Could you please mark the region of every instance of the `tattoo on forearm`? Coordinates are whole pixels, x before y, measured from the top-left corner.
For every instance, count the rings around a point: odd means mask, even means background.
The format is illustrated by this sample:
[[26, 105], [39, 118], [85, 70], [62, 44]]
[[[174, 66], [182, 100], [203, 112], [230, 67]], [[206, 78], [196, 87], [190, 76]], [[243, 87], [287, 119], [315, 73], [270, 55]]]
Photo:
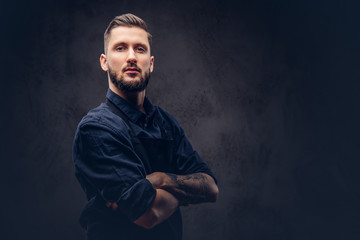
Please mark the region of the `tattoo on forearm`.
[[170, 173], [166, 173], [177, 186], [175, 188], [167, 189], [170, 192], [184, 205], [205, 202], [208, 200], [209, 194], [209, 184], [206, 177], [200, 173], [196, 173], [188, 175], [177, 175]]

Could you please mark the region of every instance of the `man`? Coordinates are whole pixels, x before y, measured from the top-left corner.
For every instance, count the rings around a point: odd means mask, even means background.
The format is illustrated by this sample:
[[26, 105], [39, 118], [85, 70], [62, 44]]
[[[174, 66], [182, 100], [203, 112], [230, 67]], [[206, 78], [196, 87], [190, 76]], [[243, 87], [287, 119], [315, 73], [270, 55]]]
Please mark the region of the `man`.
[[154, 58], [151, 54], [151, 37], [143, 20], [131, 14], [124, 14], [113, 19], [106, 30], [104, 36], [105, 53], [100, 56], [101, 68], [107, 73], [109, 86], [106, 102], [89, 112], [80, 122], [74, 139], [73, 154], [76, 176], [85, 192], [89, 201], [81, 213], [80, 222], [87, 231], [88, 239], [141, 239], [174, 240], [182, 238], [182, 224], [179, 206], [204, 202], [216, 202], [218, 189], [211, 171], [192, 148], [182, 129], [173, 117], [157, 106], [153, 106], [145, 96], [146, 88], [154, 67]]

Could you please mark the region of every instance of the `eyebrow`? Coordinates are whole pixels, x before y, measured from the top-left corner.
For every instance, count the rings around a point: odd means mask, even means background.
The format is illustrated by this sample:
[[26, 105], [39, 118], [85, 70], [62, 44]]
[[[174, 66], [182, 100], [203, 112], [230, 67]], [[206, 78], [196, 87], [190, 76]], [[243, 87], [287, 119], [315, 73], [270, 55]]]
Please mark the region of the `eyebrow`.
[[127, 47], [128, 44], [124, 42], [117, 42], [113, 44], [114, 47], [120, 45], [126, 45]]
[[[114, 43], [113, 46], [114, 47], [121, 45], [123, 45], [128, 46], [129, 44], [125, 42], [116, 42], [118, 43]], [[146, 44], [142, 43], [135, 43], [134, 46], [140, 46], [146, 49], [147, 51], [148, 49], [148, 48]]]

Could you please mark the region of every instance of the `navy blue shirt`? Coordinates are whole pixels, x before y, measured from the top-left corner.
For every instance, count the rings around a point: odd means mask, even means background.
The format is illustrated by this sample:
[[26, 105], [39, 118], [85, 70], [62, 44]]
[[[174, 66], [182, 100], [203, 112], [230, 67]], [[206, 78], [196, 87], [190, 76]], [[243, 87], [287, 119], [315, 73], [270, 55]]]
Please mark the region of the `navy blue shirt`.
[[[73, 158], [75, 166], [75, 174], [87, 196], [89, 202], [82, 212], [83, 226], [88, 227], [101, 216], [106, 216], [105, 212], [111, 210], [101, 205], [107, 202], [117, 202], [118, 206], [117, 214], [131, 223], [142, 215], [150, 206], [155, 197], [156, 192], [152, 185], [146, 178], [146, 172], [142, 160], [135, 151], [132, 141], [130, 128], [122, 118], [113, 112], [107, 104], [103, 103], [90, 111], [79, 123], [75, 136], [73, 148]], [[132, 129], [138, 138], [159, 139], [163, 138], [161, 128], [165, 130], [170, 139], [174, 141], [174, 146], [171, 167], [168, 172], [180, 175], [202, 172], [213, 176], [212, 172], [193, 149], [177, 121], [169, 114], [159, 107], [153, 106], [146, 97], [144, 101], [145, 114], [109, 89], [106, 97], [127, 116]], [[99, 215], [86, 214], [91, 211]], [[100, 204], [94, 204], [97, 200]]]

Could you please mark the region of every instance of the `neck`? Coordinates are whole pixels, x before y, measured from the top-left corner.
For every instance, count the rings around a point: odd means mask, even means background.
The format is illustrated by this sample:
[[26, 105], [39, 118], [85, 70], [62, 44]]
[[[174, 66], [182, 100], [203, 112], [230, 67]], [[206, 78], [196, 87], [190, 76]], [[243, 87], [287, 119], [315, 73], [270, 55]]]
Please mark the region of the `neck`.
[[146, 114], [145, 110], [143, 105], [145, 96], [145, 90], [144, 90], [140, 92], [123, 92], [121, 91], [116, 87], [112, 84], [110, 84], [109, 87], [112, 91], [130, 103], [141, 111]]

